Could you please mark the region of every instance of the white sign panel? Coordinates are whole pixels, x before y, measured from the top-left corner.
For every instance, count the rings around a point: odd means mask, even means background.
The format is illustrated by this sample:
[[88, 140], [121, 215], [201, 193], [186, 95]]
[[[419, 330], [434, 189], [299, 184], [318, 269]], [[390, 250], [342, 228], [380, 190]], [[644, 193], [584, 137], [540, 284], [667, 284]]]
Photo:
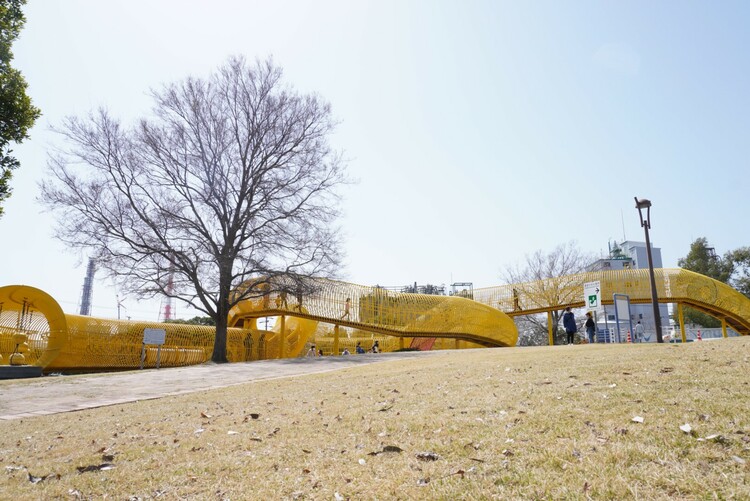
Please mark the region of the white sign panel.
[[616, 314], [618, 319], [624, 321], [630, 321], [630, 308], [629, 297], [625, 295], [621, 295], [617, 294], [615, 298], [615, 302]]
[[144, 330], [144, 335], [143, 344], [156, 345], [162, 345], [165, 343], [165, 339], [166, 333], [165, 329], [158, 329], [148, 328]]
[[586, 308], [599, 308], [600, 304], [601, 292], [600, 281], [593, 281], [584, 283], [584, 304]]

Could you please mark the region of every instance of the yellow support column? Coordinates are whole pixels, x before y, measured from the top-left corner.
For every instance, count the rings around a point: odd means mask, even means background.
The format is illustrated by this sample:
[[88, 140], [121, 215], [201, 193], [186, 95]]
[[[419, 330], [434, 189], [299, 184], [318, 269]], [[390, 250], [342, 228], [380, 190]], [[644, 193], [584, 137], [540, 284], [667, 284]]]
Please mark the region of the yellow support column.
[[454, 348], [456, 349], [460, 349], [459, 342], [460, 342], [458, 338], [455, 339], [455, 344]]
[[681, 335], [681, 339], [683, 343], [686, 343], [686, 331], [684, 321], [684, 314], [683, 307], [682, 303], [678, 303], [678, 316], [679, 324]]
[[726, 319], [722, 318], [721, 320], [722, 334], [723, 338], [727, 338], [728, 336], [727, 332]]
[[399, 349], [402, 350], [405, 348], [405, 344], [404, 339], [403, 337], [399, 337]]
[[549, 346], [553, 346], [554, 344], [553, 326], [552, 317], [552, 312], [548, 310], [547, 314], [548, 330]]
[[338, 355], [339, 353], [339, 325], [335, 325], [334, 328], [334, 334], [333, 351], [332, 355]]
[[287, 342], [286, 337], [285, 316], [281, 316], [280, 333], [280, 341], [279, 358], [286, 358], [286, 346]]

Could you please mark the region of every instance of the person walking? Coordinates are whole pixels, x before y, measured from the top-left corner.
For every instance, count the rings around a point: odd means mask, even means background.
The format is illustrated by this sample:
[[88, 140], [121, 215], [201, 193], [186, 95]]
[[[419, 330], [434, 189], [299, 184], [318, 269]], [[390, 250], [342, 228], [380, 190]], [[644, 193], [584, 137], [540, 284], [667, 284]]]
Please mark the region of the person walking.
[[639, 319], [634, 329], [634, 331], [636, 342], [643, 342], [644, 334], [644, 328]]
[[282, 290], [279, 294], [276, 299], [276, 303], [277, 309], [288, 309], [287, 298], [287, 292]]
[[596, 325], [593, 319], [592, 313], [587, 311], [586, 316], [587, 318], [585, 324], [585, 328], [588, 339], [588, 342], [593, 344], [595, 341], [595, 335]]
[[513, 303], [513, 311], [519, 311], [521, 310], [520, 305], [519, 295], [517, 289], [513, 287], [512, 291]]
[[573, 344], [574, 340], [574, 336], [577, 331], [577, 327], [574, 315], [570, 307], [566, 307], [563, 316], [563, 325], [567, 335], [567, 345]]
[[350, 318], [351, 298], [347, 298], [344, 307], [344, 311], [340, 318], [341, 319], [347, 318], [348, 319]]

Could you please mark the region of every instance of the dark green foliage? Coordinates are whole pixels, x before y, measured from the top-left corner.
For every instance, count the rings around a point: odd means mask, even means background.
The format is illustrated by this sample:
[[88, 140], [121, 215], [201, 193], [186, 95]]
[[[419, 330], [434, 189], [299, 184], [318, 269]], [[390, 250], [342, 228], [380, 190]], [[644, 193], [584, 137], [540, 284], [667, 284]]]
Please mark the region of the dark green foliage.
[[[704, 275], [724, 283], [728, 283], [734, 272], [734, 262], [729, 252], [723, 257], [716, 255], [714, 248], [709, 246], [706, 238], [702, 237], [694, 241], [687, 256], [678, 260], [678, 265], [682, 268]], [[688, 307], [683, 310], [686, 323], [693, 323], [709, 328], [721, 327], [721, 321], [710, 315]]]
[[734, 265], [734, 274], [730, 282], [733, 287], [746, 296], [750, 298], [750, 247], [743, 247], [733, 251], [729, 254]]
[[721, 321], [708, 314], [687, 306], [683, 308], [684, 314], [684, 321], [689, 324], [695, 324], [707, 328], [717, 328], [721, 326]]
[[11, 193], [9, 182], [12, 176], [12, 171], [20, 165], [19, 160], [11, 156], [10, 143], [19, 143], [28, 137], [28, 131], [40, 115], [40, 110], [32, 105], [31, 99], [26, 93], [27, 84], [21, 73], [10, 65], [13, 58], [11, 47], [13, 43], [17, 38], [25, 22], [21, 7], [27, 2], [24, 0], [5, 0], [0, 5], [0, 216], [3, 211], [2, 205]]
[[206, 316], [196, 316], [188, 320], [182, 319], [174, 319], [165, 321], [165, 323], [188, 324], [192, 325], [215, 326], [216, 324], [214, 319], [210, 317]]
[[694, 241], [687, 256], [678, 260], [678, 266], [685, 269], [699, 273], [724, 283], [728, 282], [734, 270], [733, 262], [729, 253], [723, 257], [718, 256], [715, 252], [714, 248], [709, 245], [705, 237], [701, 237]]

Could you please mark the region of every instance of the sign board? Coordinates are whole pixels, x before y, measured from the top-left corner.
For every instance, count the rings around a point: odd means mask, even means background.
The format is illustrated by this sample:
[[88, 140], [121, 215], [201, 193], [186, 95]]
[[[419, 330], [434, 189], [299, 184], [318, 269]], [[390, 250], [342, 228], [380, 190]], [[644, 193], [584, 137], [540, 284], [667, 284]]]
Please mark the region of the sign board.
[[601, 304], [601, 290], [600, 281], [593, 281], [584, 283], [584, 307], [594, 309], [598, 308]]
[[615, 307], [616, 333], [618, 342], [625, 338], [621, 334], [621, 324], [623, 324], [629, 334], [633, 332], [632, 325], [629, 296], [624, 294], [613, 294], [613, 299]]
[[144, 333], [143, 344], [156, 345], [162, 345], [165, 343], [166, 331], [165, 329], [161, 329], [145, 328]]
[[158, 345], [157, 352], [157, 357], [156, 368], [160, 368], [160, 357], [161, 347], [165, 342], [166, 330], [164, 329], [145, 328], [144, 333], [141, 357], [140, 369], [143, 369], [146, 356], [146, 345]]
[[616, 318], [620, 320], [630, 319], [630, 307], [629, 296], [620, 294], [614, 295], [615, 309]]

